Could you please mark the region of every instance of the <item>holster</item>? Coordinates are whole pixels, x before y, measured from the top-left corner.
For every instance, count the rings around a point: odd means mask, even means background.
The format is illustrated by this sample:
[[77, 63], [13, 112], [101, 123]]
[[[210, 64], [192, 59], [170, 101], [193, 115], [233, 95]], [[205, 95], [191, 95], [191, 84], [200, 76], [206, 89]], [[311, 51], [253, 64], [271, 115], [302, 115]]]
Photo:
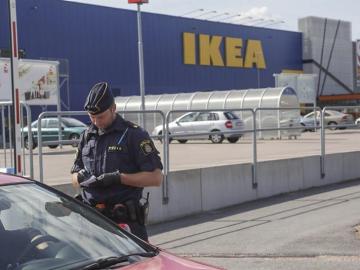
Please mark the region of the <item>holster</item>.
[[126, 205], [122, 204], [118, 203], [120, 204], [115, 204], [111, 210], [110, 210], [112, 217], [110, 217], [110, 218], [119, 223], [125, 223], [129, 221], [128, 209]]
[[143, 225], [147, 224], [148, 215], [149, 211], [149, 203], [147, 202], [143, 204], [139, 204], [138, 211], [138, 220], [139, 224]]
[[147, 218], [149, 210], [149, 206], [148, 199], [144, 202], [133, 200], [129, 200], [127, 201], [123, 204], [118, 204], [114, 205], [113, 212], [112, 210], [114, 216], [117, 220], [121, 220], [125, 222], [128, 221], [133, 222], [137, 222], [141, 225], [145, 225], [147, 222]]
[[113, 205], [105, 204], [95, 204], [95, 208], [104, 215], [108, 217], [118, 223], [137, 222], [141, 225], [145, 225], [147, 223], [147, 219], [149, 210], [149, 203], [148, 199], [150, 194], [148, 192], [146, 200], [141, 201], [133, 200], [129, 200], [123, 203], [117, 203]]
[[129, 200], [125, 202], [126, 208], [127, 206], [128, 213], [128, 217], [131, 222], [134, 222], [138, 220], [137, 211], [138, 206], [138, 202], [137, 202], [133, 200]]
[[111, 218], [117, 222], [124, 222], [122, 223], [131, 222], [137, 222], [138, 220], [138, 214], [137, 216], [138, 208], [138, 202], [134, 200], [129, 200], [123, 203], [118, 203], [113, 206], [110, 210], [112, 216]]
[[148, 191], [146, 199], [142, 201], [141, 200], [138, 202], [137, 213], [138, 220], [139, 224], [143, 225], [147, 224], [149, 209], [149, 193]]

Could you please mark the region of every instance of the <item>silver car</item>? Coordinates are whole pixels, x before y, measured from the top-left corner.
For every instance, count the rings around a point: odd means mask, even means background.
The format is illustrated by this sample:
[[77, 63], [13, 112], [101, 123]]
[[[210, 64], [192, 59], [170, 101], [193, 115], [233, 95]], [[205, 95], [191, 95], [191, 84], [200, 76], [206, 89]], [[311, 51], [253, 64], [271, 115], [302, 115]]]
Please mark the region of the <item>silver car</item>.
[[311, 115], [313, 116], [306, 117], [302, 116], [300, 120], [300, 125], [304, 127], [303, 130], [304, 131], [309, 131], [314, 132], [316, 128], [318, 128], [320, 125], [320, 119], [316, 119], [315, 121], [314, 114]]
[[[338, 128], [337, 126], [340, 125], [353, 125], [354, 123], [354, 119], [352, 115], [350, 114], [346, 114], [338, 111], [332, 110], [326, 110], [324, 116], [324, 125], [329, 126], [329, 129], [334, 130]], [[314, 119], [314, 112], [312, 112], [308, 114], [303, 117], [307, 119], [307, 118]], [[320, 112], [316, 110], [316, 119], [320, 121]], [[339, 129], [346, 129], [346, 127], [339, 127]]]
[[355, 124], [359, 126], [360, 128], [360, 118], [358, 118], [357, 120], [356, 118]]
[[[231, 143], [236, 143], [243, 134], [244, 124], [242, 120], [232, 112], [228, 111], [224, 112], [214, 111], [212, 112], [190, 112], [181, 116], [169, 123], [169, 132], [173, 135], [185, 135], [175, 139], [182, 143], [186, 143], [190, 139], [208, 139], [215, 143], [222, 143], [225, 138]], [[154, 130], [152, 134], [158, 136], [163, 134], [163, 126], [159, 124]], [[203, 133], [210, 133], [212, 132], [215, 134], [192, 136], [186, 136], [186, 134]], [[224, 134], [220, 132], [229, 132], [231, 131], [235, 132], [230, 134]]]

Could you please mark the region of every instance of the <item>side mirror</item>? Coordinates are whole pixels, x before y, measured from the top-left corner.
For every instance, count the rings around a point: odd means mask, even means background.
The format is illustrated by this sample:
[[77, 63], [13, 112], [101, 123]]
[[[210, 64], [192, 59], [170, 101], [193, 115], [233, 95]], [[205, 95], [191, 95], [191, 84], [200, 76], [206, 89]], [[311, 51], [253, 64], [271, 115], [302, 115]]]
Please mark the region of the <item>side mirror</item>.
[[180, 122], [178, 121], [174, 122], [179, 126], [180, 126]]

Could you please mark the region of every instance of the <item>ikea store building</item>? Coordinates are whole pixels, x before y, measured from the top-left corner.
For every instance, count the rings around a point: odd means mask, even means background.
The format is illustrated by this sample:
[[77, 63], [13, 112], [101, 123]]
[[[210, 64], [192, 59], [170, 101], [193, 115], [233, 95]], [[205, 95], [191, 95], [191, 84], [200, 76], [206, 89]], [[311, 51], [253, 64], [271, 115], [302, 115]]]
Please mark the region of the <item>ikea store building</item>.
[[[303, 71], [303, 42], [302, 33], [270, 29], [157, 14], [142, 13], [145, 74], [145, 94], [155, 94], [219, 90], [274, 87], [274, 74], [286, 71]], [[67, 78], [69, 98], [63, 102], [63, 109], [82, 110], [83, 103], [90, 87], [97, 81], [107, 81], [111, 84], [115, 96], [124, 96], [139, 95], [139, 75], [138, 62], [137, 19], [135, 11], [89, 5], [57, 0], [17, 0], [17, 8], [19, 47], [28, 59], [57, 59], [61, 61], [61, 75]], [[0, 48], [4, 53], [9, 47], [8, 0], [0, 0]], [[61, 97], [67, 96], [66, 89], [62, 87]]]

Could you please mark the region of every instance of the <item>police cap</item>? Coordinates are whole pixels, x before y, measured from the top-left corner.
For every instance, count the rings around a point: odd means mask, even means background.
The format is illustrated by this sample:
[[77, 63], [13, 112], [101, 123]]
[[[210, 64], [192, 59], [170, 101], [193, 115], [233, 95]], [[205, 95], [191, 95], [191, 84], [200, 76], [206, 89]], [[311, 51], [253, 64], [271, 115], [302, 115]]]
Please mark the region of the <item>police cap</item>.
[[104, 82], [100, 82], [100, 83], [95, 84], [90, 91], [87, 97], [84, 107], [85, 110], [94, 115], [101, 113], [109, 109], [114, 102], [114, 98], [108, 83]]

